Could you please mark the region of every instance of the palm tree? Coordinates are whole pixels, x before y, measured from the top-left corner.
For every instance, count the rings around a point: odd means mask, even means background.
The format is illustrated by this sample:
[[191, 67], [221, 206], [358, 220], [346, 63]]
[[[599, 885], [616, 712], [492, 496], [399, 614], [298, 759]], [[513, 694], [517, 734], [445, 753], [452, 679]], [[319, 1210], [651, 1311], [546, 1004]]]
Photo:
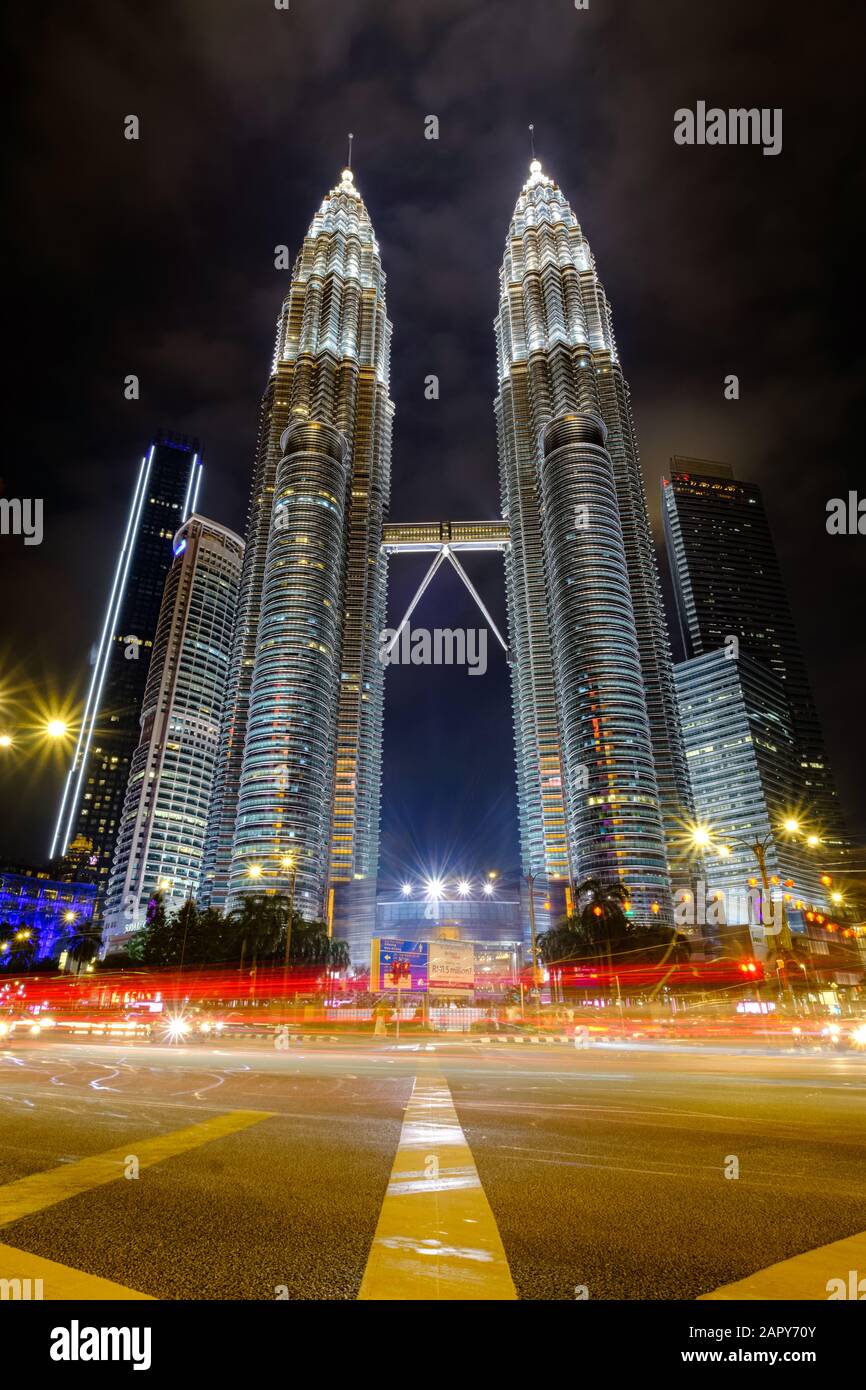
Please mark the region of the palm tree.
[[334, 940], [333, 937], [330, 941], [329, 959], [328, 963], [334, 970], [347, 969], [351, 963], [348, 942], [341, 940]]
[[570, 917], [557, 926], [539, 934], [537, 940], [539, 954], [544, 964], [549, 965], [582, 958], [592, 948], [581, 926], [578, 918]]
[[579, 921], [589, 936], [596, 941], [601, 940], [607, 943], [626, 934], [629, 926], [625, 913], [625, 905], [628, 901], [628, 891], [622, 883], [617, 881], [607, 884], [595, 878], [587, 878], [576, 887]]
[[240, 943], [240, 959], [242, 963], [248, 949], [252, 954], [254, 963], [259, 956], [267, 958], [277, 955], [286, 930], [288, 907], [287, 899], [281, 896], [273, 896], [262, 894], [245, 894], [241, 905], [229, 915], [235, 941]]

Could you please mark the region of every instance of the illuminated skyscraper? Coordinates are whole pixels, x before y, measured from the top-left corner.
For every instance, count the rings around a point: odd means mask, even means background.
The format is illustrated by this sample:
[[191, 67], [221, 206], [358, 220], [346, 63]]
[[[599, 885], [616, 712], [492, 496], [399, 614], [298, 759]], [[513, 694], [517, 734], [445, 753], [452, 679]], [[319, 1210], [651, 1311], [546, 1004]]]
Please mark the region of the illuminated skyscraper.
[[75, 835], [82, 835], [93, 843], [101, 904], [107, 885], [132, 757], [139, 740], [139, 717], [166, 577], [172, 562], [172, 540], [180, 524], [196, 506], [203, 468], [198, 441], [161, 431], [141, 461], [114, 572], [103, 625], [93, 657], [93, 664], [79, 736], [64, 788], [49, 855], [61, 855]]
[[503, 512], [510, 525], [511, 547], [506, 563], [523, 870], [537, 875], [554, 897], [559, 883], [593, 874], [621, 877], [639, 902], [653, 896], [666, 920], [670, 910], [669, 873], [682, 817], [689, 807], [689, 788], [675, 702], [670, 654], [629, 397], [613, 334], [611, 314], [587, 241], [564, 195], [534, 159], [516, 205], [506, 241], [496, 331], [499, 384], [496, 405]]
[[164, 589], [140, 718], [140, 741], [133, 756], [105, 908], [105, 944], [109, 949], [124, 944], [128, 935], [143, 926], [149, 901], [159, 889], [169, 912], [199, 891], [208, 811], [227, 687], [244, 542], [229, 529], [194, 514], [179, 528], [174, 540], [174, 557]]
[[795, 745], [794, 768], [787, 790], [787, 806], [820, 830], [823, 839], [842, 853], [847, 853], [843, 819], [796, 629], [760, 489], [756, 484], [736, 478], [730, 465], [676, 456], [672, 459], [670, 476], [662, 480], [663, 517], [683, 643], [687, 656], [694, 658], [737, 644], [739, 649], [763, 663], [781, 682], [790, 706]]
[[378, 659], [378, 637], [385, 624], [386, 558], [379, 552], [389, 496], [393, 406], [388, 393], [391, 328], [385, 308], [385, 280], [373, 227], [349, 169], [322, 202], [299, 252], [280, 317], [271, 377], [263, 399], [249, 515], [230, 703], [209, 831], [204, 899], [220, 907], [250, 889], [285, 888], [294, 863], [297, 907], [311, 918], [330, 912], [329, 889], [335, 887], [334, 920], [349, 937], [368, 938], [374, 927], [378, 855], [384, 668]]

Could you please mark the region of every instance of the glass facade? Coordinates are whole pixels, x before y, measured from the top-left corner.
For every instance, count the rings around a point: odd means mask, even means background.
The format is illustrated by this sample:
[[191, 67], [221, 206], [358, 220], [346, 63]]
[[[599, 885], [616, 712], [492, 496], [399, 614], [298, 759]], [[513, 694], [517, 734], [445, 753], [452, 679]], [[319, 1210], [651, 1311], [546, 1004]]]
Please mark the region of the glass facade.
[[[748, 845], [770, 835], [766, 856], [768, 875], [791, 882], [791, 897], [822, 904], [826, 894], [820, 883], [820, 865], [812, 851], [779, 833], [779, 827], [790, 812], [790, 790], [795, 767], [795, 742], [790, 711], [783, 684], [770, 668], [742, 653], [735, 659], [720, 648], [675, 666], [676, 686], [697, 822], [712, 829], [714, 842], [729, 851], [724, 858], [710, 851], [703, 859], [703, 880], [710, 891], [743, 897], [758, 873], [757, 860]], [[691, 888], [687, 879], [675, 887]]]
[[662, 479], [663, 516], [684, 650], [691, 658], [722, 648], [735, 637], [740, 649], [756, 658], [780, 679], [789, 704], [796, 746], [794, 774], [788, 789], [788, 804], [819, 830], [824, 840], [844, 850], [846, 842], [842, 817], [805, 666], [760, 490], [755, 484], [737, 479], [729, 466], [702, 460], [674, 457], [669, 477]]
[[561, 743], [564, 806], [569, 858], [579, 877], [625, 883], [637, 919], [672, 922], [670, 884], [640, 660], [612, 462], [605, 446], [606, 428], [597, 417], [585, 413], [560, 417], [544, 428], [541, 473], [542, 533], [545, 556], [549, 621]]
[[232, 531], [195, 514], [175, 533], [173, 562], [166, 581], [141, 712], [139, 743], [132, 760], [105, 909], [105, 949], [118, 949], [143, 925], [149, 902], [160, 888], [168, 912], [199, 893], [209, 803], [224, 711], [244, 543]]
[[335, 734], [340, 684], [341, 604], [345, 574], [344, 544], [348, 451], [344, 437], [329, 425], [297, 422], [285, 431], [282, 443], [286, 452], [276, 472], [273, 521], [266, 561], [257, 653], [253, 677], [229, 890], [232, 899], [251, 888], [290, 890], [289, 857], [294, 863], [295, 903], [306, 916], [321, 919], [326, 909], [329, 837], [336, 756]]
[[[391, 329], [385, 307], [385, 278], [371, 220], [348, 169], [317, 210], [297, 259], [279, 320], [272, 374], [263, 400], [250, 506], [228, 714], [208, 833], [205, 900], [221, 907], [248, 889], [286, 886], [283, 860], [303, 845], [297, 881], [302, 909], [315, 918], [331, 912], [332, 886], [334, 930], [364, 947], [374, 930], [379, 841], [384, 666], [378, 660], [378, 635], [385, 625], [387, 561], [380, 547], [389, 498], [393, 405], [388, 394]], [[278, 577], [286, 562], [286, 545], [275, 524], [292, 509], [284, 495], [278, 512], [275, 495], [299, 464], [288, 463], [282, 440], [288, 427], [319, 428], [321, 440], [339, 435], [345, 452], [345, 477], [339, 480], [331, 441], [320, 459], [324, 491], [337, 499], [341, 535], [330, 530], [327, 498], [320, 499], [325, 527], [308, 533], [330, 566], [334, 592], [309, 586], [306, 618], [313, 643], [317, 624], [326, 633], [321, 674], [329, 677], [335, 648], [335, 693], [317, 692], [323, 724], [315, 732], [317, 803], [308, 797], [308, 784], [297, 779], [302, 733], [291, 726], [293, 707], [306, 719], [310, 656], [285, 667], [281, 729], [266, 752], [262, 710], [273, 708], [279, 694], [271, 646], [274, 623], [283, 622], [296, 631], [299, 617]], [[254, 795], [254, 782], [275, 786], [280, 795], [269, 804]], [[247, 875], [251, 863], [262, 865], [259, 881]], [[268, 636], [261, 630], [268, 590]], [[330, 788], [323, 781], [328, 767], [334, 769]], [[325, 595], [334, 606], [329, 614], [323, 607]], [[316, 445], [300, 450], [312, 459]]]
[[442, 898], [434, 900], [400, 897], [381, 897], [377, 905], [377, 931], [380, 936], [422, 940], [448, 939], [518, 948], [522, 940], [520, 901], [516, 898]]
[[50, 854], [61, 854], [77, 834], [88, 838], [96, 854], [100, 913], [103, 907], [133, 755], [139, 740], [139, 720], [166, 577], [172, 562], [172, 542], [178, 526], [195, 506], [201, 481], [202, 467], [199, 441], [164, 431], [157, 436], [141, 462], [114, 573], [102, 630], [95, 652], [81, 732], [64, 789]]
[[[503, 512], [512, 540], [506, 559], [519, 809], [523, 870], [535, 874], [555, 893], [555, 880], [582, 877], [586, 866], [571, 859], [571, 849], [582, 837], [575, 823], [567, 823], [563, 767], [563, 734], [557, 700], [556, 657], [551, 631], [541, 477], [541, 432], [553, 421], [571, 415], [591, 414], [604, 422], [625, 563], [625, 588], [630, 599], [640, 667], [636, 698], [645, 708], [634, 732], [640, 741], [648, 724], [667, 858], [673, 864], [690, 793], [676, 711], [670, 655], [628, 391], [613, 335], [611, 314], [588, 243], [562, 191], [533, 160], [509, 228], [500, 280], [499, 310], [495, 324], [499, 386], [495, 404]], [[646, 838], [655, 840], [659, 810], [646, 804]], [[648, 782], [639, 795], [653, 795]]]

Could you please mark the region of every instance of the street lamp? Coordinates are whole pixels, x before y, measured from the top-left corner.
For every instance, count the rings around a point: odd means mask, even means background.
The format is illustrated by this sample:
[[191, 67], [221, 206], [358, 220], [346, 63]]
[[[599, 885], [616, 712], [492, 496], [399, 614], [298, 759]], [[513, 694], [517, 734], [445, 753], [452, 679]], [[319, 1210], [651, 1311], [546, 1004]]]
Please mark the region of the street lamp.
[[248, 877], [254, 880], [256, 880], [260, 878], [262, 874], [262, 866], [259, 864], [250, 864], [246, 871]]
[[[769, 831], [762, 837], [751, 839], [735, 838], [732, 843], [751, 852], [757, 861], [761, 878], [761, 922], [764, 927], [765, 902], [772, 902], [771, 885], [766, 864], [766, 854], [774, 839], [773, 832]], [[780, 931], [775, 935], [774, 952], [779, 962], [783, 963], [785, 952], [791, 952], [793, 947], [783, 896], [780, 902]], [[691, 839], [694, 846], [699, 849], [715, 847], [713, 830], [705, 825], [698, 825], [691, 829]], [[788, 817], [781, 823], [781, 830], [792, 835], [800, 833], [800, 823], [793, 817]], [[721, 857], [730, 857], [730, 846], [721, 845], [716, 848]]]
[[291, 853], [281, 857], [281, 867], [289, 873], [289, 898], [286, 933], [285, 964], [286, 987], [288, 984], [288, 974], [290, 962], [290, 957], [294, 900], [297, 866], [295, 855]]
[[52, 739], [60, 739], [66, 736], [67, 730], [67, 724], [61, 719], [53, 718], [48, 720], [45, 726], [45, 733]]
[[411, 897], [413, 890], [413, 885], [409, 882], [403, 882], [401, 891], [404, 897]]
[[5, 749], [10, 748], [13, 744], [13, 740], [11, 735], [5, 732], [0, 735], [0, 749]]
[[471, 885], [469, 881], [463, 879], [458, 882], [458, 892], [461, 897], [467, 897], [471, 891]]
[[[530, 872], [525, 877], [529, 892], [528, 903], [529, 910], [532, 977], [533, 987], [539, 991], [538, 1002], [540, 1006], [540, 973], [538, 966], [534, 895], [535, 874]], [[486, 892], [492, 894], [493, 890], [492, 878], [496, 876], [491, 874], [484, 886]]]

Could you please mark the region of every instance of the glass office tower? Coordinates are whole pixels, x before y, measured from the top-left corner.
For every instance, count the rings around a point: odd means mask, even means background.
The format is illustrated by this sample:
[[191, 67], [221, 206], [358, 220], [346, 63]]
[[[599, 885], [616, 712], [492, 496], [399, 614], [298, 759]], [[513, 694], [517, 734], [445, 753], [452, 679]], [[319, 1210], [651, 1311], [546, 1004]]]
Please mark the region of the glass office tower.
[[105, 908], [105, 950], [117, 949], [128, 943], [129, 936], [144, 925], [148, 904], [158, 890], [169, 913], [199, 892], [208, 811], [226, 695], [244, 542], [227, 528], [194, 514], [177, 530], [173, 546], [174, 559], [164, 589], [140, 718], [140, 741], [133, 756]]
[[[723, 849], [722, 854], [712, 850], [703, 857], [703, 880], [711, 892], [721, 891], [741, 903], [760, 870], [750, 844], [769, 837], [766, 853], [767, 873], [778, 880], [780, 894], [788, 884], [792, 920], [801, 920], [792, 905], [798, 899], [823, 905], [827, 893], [820, 883], [821, 853], [810, 849], [803, 840], [786, 836], [782, 827], [790, 812], [790, 793], [796, 767], [796, 742], [784, 683], [769, 665], [741, 652], [736, 658], [721, 647], [674, 666], [676, 685], [697, 821], [712, 830], [714, 845]], [[688, 889], [694, 886], [692, 878], [675, 886]], [[749, 920], [743, 909], [734, 920]]]
[[[588, 243], [564, 195], [534, 159], [512, 216], [500, 278], [500, 303], [495, 325], [499, 382], [496, 407], [503, 512], [510, 526], [511, 548], [506, 560], [523, 872], [538, 875], [555, 898], [557, 882], [584, 878], [592, 866], [582, 816], [599, 816], [598, 797], [604, 800], [618, 874], [630, 884], [647, 873], [647, 886], [656, 881], [665, 920], [670, 912], [670, 893], [666, 859], [672, 860], [689, 807], [688, 779], [678, 726], [669, 648], [628, 391], [613, 335], [611, 314]], [[599, 734], [598, 754], [605, 771], [614, 766], [613, 795], [585, 785], [580, 763], [567, 767], [575, 682], [582, 678], [568, 659], [566, 627], [552, 628], [550, 601], [554, 588], [545, 518], [543, 431], [571, 416], [602, 421], [604, 444], [592, 442], [606, 454], [613, 481], [618, 519], [611, 564], [620, 571], [619, 621], [635, 636], [639, 670], [631, 672], [633, 728], [618, 713], [611, 725], [617, 738]], [[589, 510], [572, 517], [575, 547], [598, 544], [601, 530], [609, 530], [608, 495], [603, 483], [595, 503], [575, 474], [574, 492]], [[619, 796], [631, 782], [629, 830], [621, 825]], [[556, 573], [567, 587], [573, 582], [559, 558]], [[648, 766], [643, 742], [648, 727], [651, 753]], [[624, 649], [627, 664], [633, 658], [630, 635]], [[636, 835], [642, 852], [633, 860]]]
[[302, 244], [279, 320], [271, 377], [262, 404], [224, 745], [209, 826], [204, 899], [220, 907], [250, 890], [287, 889], [290, 859], [295, 866], [297, 907], [310, 917], [331, 916], [340, 934], [367, 943], [375, 925], [375, 887], [378, 862], [384, 668], [378, 659], [378, 637], [385, 624], [386, 561], [380, 550], [389, 494], [393, 406], [388, 393], [391, 329], [385, 306], [385, 275], [369, 215], [348, 168], [323, 201]]
[[756, 485], [736, 478], [731, 466], [677, 456], [671, 460], [670, 475], [662, 480], [663, 517], [683, 645], [687, 656], [694, 657], [722, 648], [735, 637], [740, 649], [765, 664], [782, 683], [790, 707], [795, 743], [795, 766], [788, 792], [789, 807], [820, 833], [824, 841], [843, 849], [846, 843], [843, 821], [805, 666], [760, 489]]
[[75, 836], [83, 836], [92, 842], [99, 893], [98, 919], [104, 901], [133, 754], [139, 742], [139, 718], [165, 582], [173, 558], [172, 543], [179, 526], [196, 506], [203, 471], [199, 441], [168, 432], [158, 433], [140, 464], [113, 575], [104, 620], [94, 652], [83, 718], [54, 829], [49, 856], [62, 855]]

